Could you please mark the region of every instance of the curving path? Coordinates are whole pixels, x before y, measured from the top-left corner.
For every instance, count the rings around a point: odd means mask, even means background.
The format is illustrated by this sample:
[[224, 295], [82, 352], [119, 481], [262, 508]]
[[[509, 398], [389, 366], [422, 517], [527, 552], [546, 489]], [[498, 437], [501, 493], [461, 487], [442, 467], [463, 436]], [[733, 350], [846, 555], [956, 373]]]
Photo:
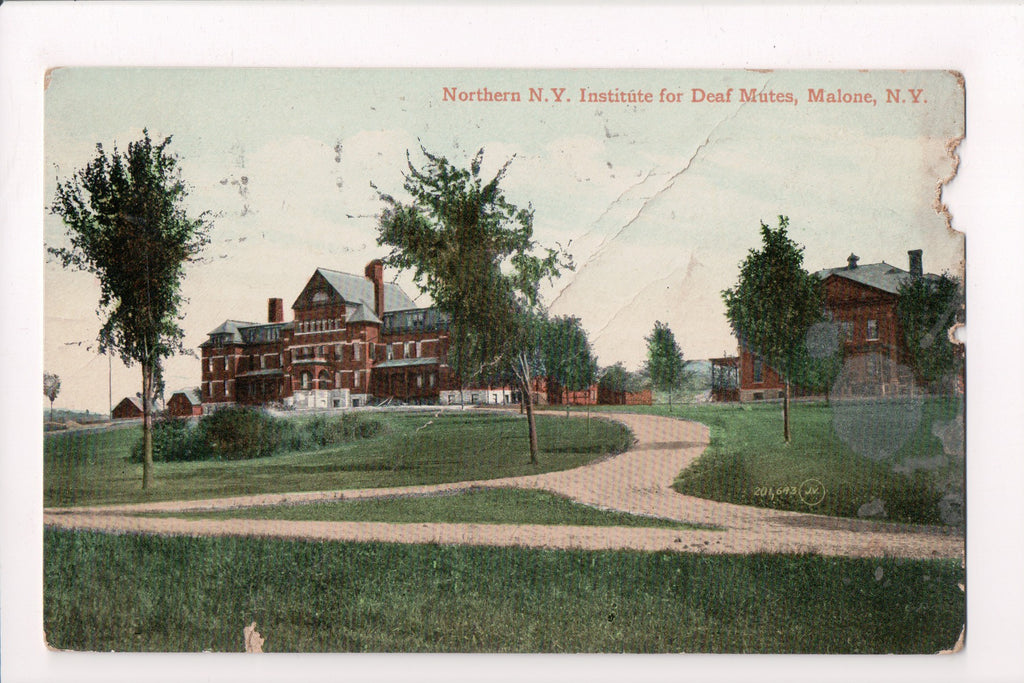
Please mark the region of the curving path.
[[[963, 532], [947, 528], [892, 524], [766, 509], [718, 502], [682, 495], [669, 488], [676, 475], [694, 461], [708, 444], [708, 429], [700, 424], [652, 415], [616, 414], [606, 416], [626, 424], [637, 438], [633, 450], [576, 469], [522, 477], [424, 486], [263, 495], [204, 500], [44, 510], [44, 525], [52, 528], [208, 536], [252, 536], [292, 539], [462, 544], [559, 548], [660, 550], [707, 553], [814, 553], [836, 556], [883, 556], [964, 559]], [[351, 500], [408, 495], [428, 495], [498, 487], [541, 489], [560, 494], [582, 503], [627, 512], [713, 526], [718, 530], [685, 530], [607, 527], [417, 523], [321, 522], [273, 520], [193, 520], [132, 516], [140, 512], [185, 512], [336, 500]]]

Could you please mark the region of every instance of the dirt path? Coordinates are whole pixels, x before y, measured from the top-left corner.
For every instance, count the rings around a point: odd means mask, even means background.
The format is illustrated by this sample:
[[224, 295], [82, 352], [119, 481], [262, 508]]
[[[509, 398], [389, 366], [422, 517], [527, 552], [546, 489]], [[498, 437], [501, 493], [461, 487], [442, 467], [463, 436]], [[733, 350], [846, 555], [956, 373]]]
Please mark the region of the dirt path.
[[[628, 414], [608, 415], [630, 427], [637, 440], [635, 447], [624, 454], [572, 470], [523, 477], [411, 487], [261, 495], [196, 501], [182, 501], [83, 508], [53, 508], [44, 510], [44, 525], [55, 528], [167, 534], [252, 536], [297, 539], [438, 543], [561, 548], [662, 550], [709, 553], [815, 553], [838, 556], [892, 556], [914, 558], [963, 558], [965, 540], [961, 532], [943, 528], [891, 524], [782, 511], [723, 503], [682, 495], [669, 488], [676, 475], [700, 455], [708, 443], [708, 429], [702, 425], [659, 416]], [[563, 526], [417, 523], [318, 522], [273, 520], [193, 520], [131, 516], [139, 512], [183, 512], [337, 500], [352, 500], [404, 495], [423, 495], [498, 487], [544, 489], [593, 506], [719, 527], [717, 531]]]

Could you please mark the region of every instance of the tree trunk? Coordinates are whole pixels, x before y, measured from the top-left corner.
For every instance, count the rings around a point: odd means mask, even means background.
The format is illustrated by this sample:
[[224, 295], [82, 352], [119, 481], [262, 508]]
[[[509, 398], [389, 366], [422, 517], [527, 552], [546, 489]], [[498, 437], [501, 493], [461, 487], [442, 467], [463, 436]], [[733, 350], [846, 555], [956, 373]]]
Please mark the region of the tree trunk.
[[50, 399], [50, 405], [51, 403], [50, 412], [50, 422], [52, 423], [54, 419], [53, 417], [54, 403], [54, 399]]
[[142, 364], [143, 384], [142, 398], [143, 406], [143, 443], [144, 447], [143, 460], [143, 473], [142, 488], [146, 489], [151, 486], [153, 477], [153, 444], [152, 431], [153, 427], [152, 400], [154, 372], [151, 364]]
[[538, 465], [538, 453], [539, 449], [536, 428], [532, 396], [528, 390], [525, 395], [525, 408], [527, 417], [529, 437], [530, 459], [530, 464]]
[[519, 368], [516, 374], [522, 387], [524, 400], [523, 399], [528, 422], [530, 457], [530, 464], [538, 464], [538, 454], [539, 450], [533, 406], [533, 399], [531, 389], [531, 375], [528, 358], [521, 354], [518, 359]]
[[790, 384], [787, 378], [785, 385], [785, 389], [783, 407], [784, 429], [784, 441], [788, 444], [790, 441], [790, 420], [789, 416], [790, 390]]
[[564, 390], [565, 394], [566, 411], [566, 415], [567, 419], [570, 415], [569, 396], [569, 390], [567, 386]]

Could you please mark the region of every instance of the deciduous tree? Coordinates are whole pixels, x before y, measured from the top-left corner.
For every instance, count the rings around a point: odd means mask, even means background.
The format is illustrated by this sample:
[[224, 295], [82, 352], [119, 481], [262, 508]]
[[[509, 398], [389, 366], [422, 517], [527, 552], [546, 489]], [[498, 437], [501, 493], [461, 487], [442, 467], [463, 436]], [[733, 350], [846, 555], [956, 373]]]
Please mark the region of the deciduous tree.
[[584, 390], [593, 385], [597, 377], [597, 363], [592, 351], [588, 337], [579, 318], [572, 316], [560, 316], [545, 321], [543, 340], [544, 369], [546, 376], [559, 384], [566, 393], [566, 414], [569, 414], [568, 393]]
[[648, 380], [640, 373], [629, 371], [621, 361], [602, 370], [599, 382], [599, 387], [616, 392], [639, 392], [646, 388]]
[[788, 217], [779, 216], [777, 229], [761, 223], [762, 248], [750, 250], [740, 269], [739, 278], [735, 286], [722, 292], [730, 325], [744, 347], [756, 354], [779, 373], [785, 384], [783, 408], [783, 432], [786, 442], [790, 440], [789, 400], [791, 383], [804, 350], [806, 335], [812, 324], [821, 320], [824, 314], [823, 299], [819, 280], [803, 268], [803, 248], [790, 239], [787, 233], [789, 224]]
[[53, 404], [60, 391], [61, 385], [61, 381], [58, 375], [51, 373], [44, 373], [43, 390], [45, 396], [49, 399], [50, 405], [50, 421], [53, 422]]
[[664, 323], [657, 321], [651, 333], [645, 339], [647, 343], [647, 351], [646, 372], [655, 388], [668, 393], [670, 411], [672, 404], [672, 392], [679, 387], [686, 378], [686, 364], [681, 350], [670, 328]]
[[379, 217], [377, 244], [391, 248], [384, 262], [397, 268], [410, 270], [416, 284], [430, 295], [436, 307], [450, 317], [449, 364], [462, 380], [504, 373], [514, 376], [525, 403], [529, 427], [531, 462], [536, 462], [538, 450], [531, 389], [536, 370], [536, 353], [539, 349], [538, 321], [541, 313], [539, 290], [542, 280], [556, 277], [563, 268], [572, 268], [571, 259], [560, 250], [541, 247], [533, 238], [533, 208], [520, 208], [508, 201], [500, 185], [512, 160], [508, 160], [490, 180], [480, 176], [484, 150], [477, 151], [468, 169], [455, 166], [446, 159], [420, 148], [426, 162], [418, 168], [409, 157], [403, 186], [410, 199], [400, 200], [386, 193], [379, 194], [385, 206]]
[[64, 220], [69, 246], [47, 248], [66, 268], [95, 274], [100, 286], [98, 314], [104, 319], [98, 336], [101, 353], [115, 352], [127, 366], [137, 363], [141, 366], [144, 437], [143, 489], [152, 483], [152, 434], [154, 390], [163, 360], [182, 349], [181, 308], [184, 301], [180, 291], [187, 263], [194, 259], [208, 242], [208, 233], [212, 225], [207, 211], [191, 217], [183, 204], [189, 192], [180, 172], [177, 156], [167, 150], [171, 137], [155, 144], [146, 130], [141, 139], [130, 143], [125, 153], [115, 148], [108, 154], [99, 143], [95, 159], [59, 184], [50, 210]]
[[963, 309], [963, 300], [960, 282], [947, 274], [937, 277], [931, 276], [919, 276], [908, 279], [898, 289], [897, 315], [902, 329], [906, 346], [915, 374], [927, 384], [933, 385], [945, 379], [955, 379], [962, 362], [962, 357], [957, 348], [949, 339], [948, 331], [956, 322], [958, 313]]

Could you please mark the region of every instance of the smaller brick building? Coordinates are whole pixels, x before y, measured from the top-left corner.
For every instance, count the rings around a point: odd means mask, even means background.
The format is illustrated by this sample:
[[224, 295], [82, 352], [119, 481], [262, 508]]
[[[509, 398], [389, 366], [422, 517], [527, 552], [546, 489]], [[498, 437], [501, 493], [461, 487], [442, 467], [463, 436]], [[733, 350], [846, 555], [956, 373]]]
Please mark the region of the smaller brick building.
[[116, 405], [112, 411], [112, 419], [138, 419], [143, 417], [143, 409], [142, 400], [137, 397], [125, 397]]
[[[862, 265], [855, 254], [850, 255], [846, 266], [820, 270], [814, 274], [822, 281], [827, 316], [836, 327], [838, 343], [843, 345], [844, 363], [839, 391], [844, 394], [860, 396], [884, 396], [899, 395], [914, 390], [914, 381], [896, 308], [901, 286], [914, 278], [937, 280], [938, 275], [923, 273], [921, 250], [910, 250], [907, 271], [884, 262]], [[733, 365], [738, 366], [738, 386], [734, 392], [723, 382], [721, 395], [724, 400], [737, 396], [740, 401], [782, 398], [786, 387], [779, 374], [751, 350], [741, 345], [738, 361], [726, 358], [713, 360], [713, 369], [718, 361], [724, 374]], [[808, 395], [799, 386], [791, 386], [791, 396]]]
[[173, 417], [190, 417], [202, 415], [202, 404], [200, 395], [195, 389], [188, 389], [175, 392], [167, 402], [167, 413]]

